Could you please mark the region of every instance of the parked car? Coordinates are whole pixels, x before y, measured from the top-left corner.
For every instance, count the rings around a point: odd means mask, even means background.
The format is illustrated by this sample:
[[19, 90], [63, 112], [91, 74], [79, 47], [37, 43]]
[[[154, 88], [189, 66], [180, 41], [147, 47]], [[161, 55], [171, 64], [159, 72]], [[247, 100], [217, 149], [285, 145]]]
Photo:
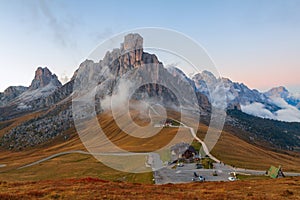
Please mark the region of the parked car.
[[228, 180], [231, 181], [235, 181], [238, 180], [234, 177], [228, 177]]
[[178, 168], [179, 167], [183, 167], [185, 165], [182, 163], [177, 163]]
[[214, 176], [218, 176], [217, 171], [215, 171], [211, 174]]
[[200, 177], [196, 177], [192, 178], [192, 181], [199, 182], [204, 182], [205, 180], [206, 179], [202, 176], [198, 176]]
[[196, 164], [196, 169], [201, 169], [202, 167], [203, 166], [199, 163]]
[[192, 181], [199, 182], [204, 182], [205, 180], [205, 178], [203, 176], [199, 175], [195, 172], [194, 173], [194, 178], [192, 178]]

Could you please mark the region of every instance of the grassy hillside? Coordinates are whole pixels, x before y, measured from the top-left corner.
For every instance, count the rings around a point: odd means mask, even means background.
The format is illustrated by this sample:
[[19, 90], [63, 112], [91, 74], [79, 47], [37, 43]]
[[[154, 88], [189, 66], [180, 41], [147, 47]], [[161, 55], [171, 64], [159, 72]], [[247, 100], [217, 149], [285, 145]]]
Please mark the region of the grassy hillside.
[[300, 156], [298, 152], [298, 154], [293, 152], [279, 153], [252, 145], [226, 132], [223, 132], [217, 144], [212, 151], [212, 154], [225, 163], [234, 166], [242, 168], [253, 169], [267, 170], [271, 165], [277, 166], [281, 165], [284, 171], [295, 171], [300, 172]]
[[[72, 150], [86, 150], [81, 141], [74, 128], [67, 130], [67, 134], [71, 136], [67, 141], [61, 135], [50, 142], [24, 151], [17, 151], [13, 152], [5, 150], [1, 150], [0, 155], [0, 164], [4, 164], [7, 166], [0, 168], [1, 173], [0, 180], [20, 181], [23, 180], [41, 180], [67, 178], [72, 178], [95, 177], [110, 180], [124, 180], [132, 182], [139, 182], [152, 183], [152, 174], [150, 173], [135, 175], [121, 172], [108, 168], [91, 156], [74, 154], [61, 156], [35, 166], [20, 170], [15, 168], [28, 164], [56, 153]], [[250, 144], [226, 131], [223, 131], [219, 141], [212, 151], [212, 154], [227, 164], [233, 165], [237, 167], [265, 170], [271, 165], [281, 165], [284, 171], [300, 171], [300, 159], [299, 154], [288, 151], [279, 153]], [[114, 120], [110, 113], [105, 113], [98, 116], [98, 120], [105, 132], [108, 138], [117, 146], [125, 150], [135, 152], [144, 152], [156, 150], [166, 145], [178, 133], [178, 142], [190, 139], [191, 136], [187, 128], [164, 128], [156, 135], [147, 139], [133, 137], [120, 130]], [[198, 128], [197, 135], [203, 139], [208, 127], [204, 124], [200, 124]], [[146, 119], [141, 119], [137, 117], [137, 113], [132, 112], [131, 117], [141, 125], [149, 123]], [[96, 131], [93, 125], [88, 122], [86, 131]], [[179, 114], [175, 112], [170, 114], [170, 116], [178, 119]], [[134, 132], [134, 128], [129, 122], [126, 127]], [[121, 120], [126, 124], [128, 116], [121, 116], [125, 119]], [[162, 157], [167, 161], [167, 156], [163, 152]], [[19, 121], [15, 121], [11, 126]], [[106, 145], [101, 143], [97, 145]], [[161, 120], [158, 117], [157, 121]]]
[[12, 182], [17, 181], [28, 181], [51, 180], [56, 180], [64, 178], [77, 178], [92, 177], [99, 178], [112, 181], [122, 181], [140, 183], [152, 183], [153, 175], [150, 173], [137, 174], [121, 172], [110, 168], [98, 161], [91, 155], [83, 155], [74, 153], [74, 154], [63, 155], [41, 163], [37, 165], [26, 168], [20, 169], [15, 169], [8, 171], [4, 173], [0, 173], [0, 181], [8, 181]]
[[294, 122], [287, 122], [279, 121], [268, 119], [264, 119], [250, 115], [249, 115], [238, 110], [229, 110], [228, 113], [230, 116], [234, 117], [237, 122], [236, 126], [240, 127], [242, 130], [247, 131], [247, 138], [251, 137], [253, 142], [259, 143], [260, 142], [264, 142], [267, 146], [279, 149], [285, 149], [292, 150], [296, 149], [296, 150], [300, 148], [300, 123]]

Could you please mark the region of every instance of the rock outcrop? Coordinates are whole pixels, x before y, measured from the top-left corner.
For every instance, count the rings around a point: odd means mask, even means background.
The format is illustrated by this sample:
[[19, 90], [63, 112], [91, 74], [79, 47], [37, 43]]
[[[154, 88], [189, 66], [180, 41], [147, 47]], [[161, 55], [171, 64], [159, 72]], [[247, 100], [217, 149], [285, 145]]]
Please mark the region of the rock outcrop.
[[[139, 100], [143, 98], [155, 98], [156, 100], [166, 104], [174, 104], [178, 106], [179, 100], [184, 103], [185, 106], [197, 106], [197, 95], [195, 95], [195, 86], [192, 80], [188, 78], [178, 74], [179, 72], [174, 73], [165, 68], [162, 63], [158, 60], [157, 56], [143, 51], [143, 38], [138, 34], [130, 34], [124, 37], [124, 41], [120, 47], [106, 53], [105, 57], [97, 63], [90, 60], [86, 60], [80, 65], [80, 69], [76, 73], [77, 77], [75, 81], [75, 86], [80, 93], [83, 89], [87, 89], [91, 85], [99, 85], [101, 89], [98, 93], [98, 99], [102, 98], [106, 95], [110, 95], [113, 93], [113, 89], [118, 87], [118, 80], [121, 78], [128, 80], [135, 85], [141, 85], [141, 87], [136, 90], [132, 97], [135, 99]], [[175, 94], [174, 91], [180, 91], [180, 94]], [[205, 97], [202, 97], [202, 102], [204, 102]]]
[[53, 73], [46, 67], [44, 68], [40, 67], [39, 66], [35, 73], [35, 76], [29, 88], [29, 90], [35, 90], [46, 86], [51, 83], [55, 86], [59, 87], [62, 86], [61, 82], [60, 82], [55, 74], [51, 74]]

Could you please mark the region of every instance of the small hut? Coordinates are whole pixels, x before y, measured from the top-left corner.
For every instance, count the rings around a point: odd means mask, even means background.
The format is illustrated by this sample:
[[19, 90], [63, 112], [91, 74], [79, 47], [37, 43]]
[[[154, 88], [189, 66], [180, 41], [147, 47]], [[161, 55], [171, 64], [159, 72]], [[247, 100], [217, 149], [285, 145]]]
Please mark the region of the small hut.
[[273, 166], [271, 166], [267, 172], [267, 175], [271, 177], [272, 178], [274, 178], [285, 177], [285, 176], [282, 170], [281, 166], [280, 166], [277, 168]]

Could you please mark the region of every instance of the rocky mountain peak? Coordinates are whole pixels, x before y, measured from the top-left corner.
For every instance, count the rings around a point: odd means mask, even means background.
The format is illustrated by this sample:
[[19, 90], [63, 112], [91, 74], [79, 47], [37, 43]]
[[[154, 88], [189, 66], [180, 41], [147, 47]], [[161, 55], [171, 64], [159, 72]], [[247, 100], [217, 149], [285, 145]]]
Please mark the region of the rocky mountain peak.
[[140, 66], [143, 62], [143, 53], [144, 55], [143, 48], [143, 39], [140, 35], [135, 33], [136, 34], [129, 34], [124, 37], [124, 42], [125, 43], [121, 44], [121, 51], [122, 57], [120, 61], [121, 61], [121, 65], [124, 65], [126, 69], [127, 68], [134, 68]]
[[35, 72], [35, 76], [29, 88], [31, 90], [33, 90], [47, 86], [50, 82], [51, 83], [55, 86], [59, 87], [62, 86], [61, 82], [60, 82], [55, 74], [52, 74], [52, 73], [47, 67], [43, 68], [39, 66]]
[[100, 61], [101, 65], [108, 66], [110, 69], [111, 73], [117, 77], [127, 72], [128, 71], [138, 67], [144, 64], [149, 64], [153, 65], [153, 64], [158, 66], [162, 64], [154, 54], [150, 54], [143, 51], [143, 37], [136, 33], [132, 33], [125, 36], [124, 39], [123, 43], [121, 43], [120, 48], [116, 48], [111, 51], [108, 51], [103, 59], [103, 60]]
[[194, 79], [201, 79], [207, 82], [216, 82], [217, 80], [217, 79], [214, 74], [206, 70], [205, 70], [200, 73], [194, 75], [193, 78]]
[[281, 86], [273, 88], [272, 87], [271, 91], [275, 91], [280, 93], [283, 92], [288, 92], [288, 91], [285, 87]]
[[285, 87], [281, 86], [277, 87], [271, 89], [267, 92], [265, 94], [270, 97], [279, 97], [286, 98], [288, 96], [289, 92]]
[[125, 36], [123, 45], [120, 46], [124, 48], [122, 49], [125, 51], [130, 51], [134, 50], [143, 49], [143, 40], [142, 36], [138, 35], [140, 34], [134, 33], [130, 33], [132, 34], [129, 34]]

